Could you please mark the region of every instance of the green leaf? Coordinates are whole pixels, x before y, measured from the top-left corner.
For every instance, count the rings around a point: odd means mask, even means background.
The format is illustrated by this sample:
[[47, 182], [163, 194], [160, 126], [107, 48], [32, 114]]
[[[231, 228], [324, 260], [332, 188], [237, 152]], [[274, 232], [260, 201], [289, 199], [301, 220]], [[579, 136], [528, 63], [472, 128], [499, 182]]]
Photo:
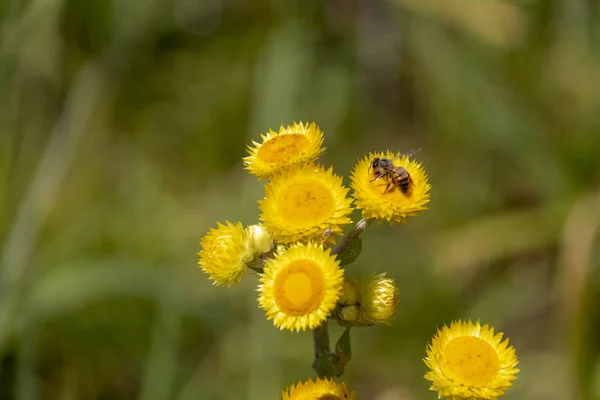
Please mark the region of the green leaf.
[[340, 376], [344, 371], [346, 365], [348, 364], [352, 357], [350, 338], [350, 327], [348, 327], [340, 337], [337, 342], [335, 348], [335, 354], [333, 362], [333, 367], [336, 376]]
[[356, 261], [362, 249], [362, 241], [360, 237], [356, 237], [353, 241], [348, 244], [337, 256], [340, 261], [340, 266], [348, 265]]
[[349, 361], [352, 355], [351, 351], [350, 334], [350, 327], [348, 327], [340, 337], [336, 344], [335, 348], [335, 352], [338, 357], [345, 360]]
[[318, 377], [323, 378], [328, 377], [332, 377], [337, 376], [334, 363], [335, 359], [335, 353], [320, 353], [315, 359], [312, 366], [317, 373]]

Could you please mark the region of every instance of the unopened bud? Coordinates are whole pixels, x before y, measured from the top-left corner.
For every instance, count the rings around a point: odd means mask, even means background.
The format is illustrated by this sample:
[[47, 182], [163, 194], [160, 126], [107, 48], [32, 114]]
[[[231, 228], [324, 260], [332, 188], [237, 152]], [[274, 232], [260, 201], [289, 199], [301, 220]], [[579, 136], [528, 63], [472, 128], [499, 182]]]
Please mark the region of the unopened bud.
[[337, 302], [342, 305], [354, 305], [360, 303], [359, 283], [357, 279], [352, 277], [345, 277], [343, 285], [343, 289], [342, 294]]
[[376, 275], [370, 277], [361, 282], [361, 314], [363, 314], [364, 319], [372, 324], [379, 323], [384, 323], [389, 324], [389, 322], [394, 316], [400, 302], [398, 290], [393, 279], [387, 278], [385, 273]]
[[342, 325], [351, 326], [362, 326], [364, 325], [359, 323], [360, 315], [360, 305], [349, 305], [347, 306], [342, 306], [338, 308], [338, 318]]
[[255, 254], [261, 254], [269, 252], [273, 246], [273, 239], [271, 234], [265, 230], [263, 226], [259, 224], [251, 225], [246, 228], [249, 236], [251, 247]]

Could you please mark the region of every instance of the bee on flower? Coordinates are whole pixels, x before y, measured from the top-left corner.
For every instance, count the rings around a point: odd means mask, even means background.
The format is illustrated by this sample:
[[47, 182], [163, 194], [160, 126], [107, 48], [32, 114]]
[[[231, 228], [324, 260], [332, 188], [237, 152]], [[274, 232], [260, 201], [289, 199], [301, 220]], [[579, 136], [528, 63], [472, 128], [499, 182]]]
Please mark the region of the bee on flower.
[[410, 159], [412, 152], [407, 154], [399, 154], [388, 152], [371, 153], [357, 163], [351, 174], [351, 186], [354, 192], [355, 203], [357, 208], [361, 209], [363, 217], [370, 219], [384, 220], [391, 223], [398, 222], [404, 222], [408, 216], [414, 216], [420, 211], [425, 210], [430, 199], [428, 179], [424, 169], [420, 163]]

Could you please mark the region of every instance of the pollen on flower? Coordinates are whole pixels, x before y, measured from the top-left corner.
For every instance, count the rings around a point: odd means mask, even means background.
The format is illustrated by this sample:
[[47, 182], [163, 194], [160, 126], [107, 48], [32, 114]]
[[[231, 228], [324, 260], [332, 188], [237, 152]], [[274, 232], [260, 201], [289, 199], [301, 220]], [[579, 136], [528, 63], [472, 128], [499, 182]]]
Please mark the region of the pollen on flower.
[[487, 325], [481, 326], [479, 322], [475, 323], [458, 321], [442, 328], [433, 339], [427, 350], [426, 364], [431, 370], [424, 377], [432, 382], [431, 390], [437, 391], [440, 397], [447, 397], [453, 399], [485, 399], [492, 400], [502, 396], [516, 378], [518, 360], [515, 351], [514, 347], [508, 345], [508, 339], [502, 342], [502, 334], [494, 334], [494, 328]]
[[[389, 152], [384, 153], [380, 152], [370, 154], [358, 162], [352, 172], [351, 176], [353, 195], [356, 200], [356, 207], [360, 209], [364, 218], [370, 219], [374, 218], [380, 220], [385, 220], [391, 223], [398, 222], [405, 222], [406, 217], [415, 215], [420, 211], [426, 209], [430, 196], [430, 185], [424, 169], [421, 164], [407, 157]], [[371, 163], [374, 158], [385, 158], [391, 160], [394, 166], [405, 168], [411, 179], [406, 193], [395, 185], [388, 177], [378, 178], [371, 169]]]
[[261, 179], [268, 178], [273, 175], [291, 167], [295, 165], [300, 165], [314, 162], [324, 150], [322, 146], [323, 140], [323, 135], [319, 128], [313, 123], [294, 123], [293, 125], [285, 127], [282, 125], [278, 133], [271, 130], [266, 134], [262, 135], [262, 143], [253, 142], [253, 145], [248, 147], [249, 156], [244, 158], [244, 163], [247, 170]]
[[299, 244], [293, 245], [287, 249], [280, 247], [277, 251], [274, 258], [269, 260], [265, 265], [258, 290], [260, 292], [259, 301], [260, 307], [266, 311], [267, 318], [273, 320], [274, 325], [282, 329], [297, 330], [313, 329], [325, 320], [334, 308], [341, 293], [343, 281], [343, 272], [336, 258], [330, 254], [330, 249], [324, 250], [322, 246], [310, 241], [307, 245]]
[[341, 382], [337, 382], [331, 378], [326, 378], [324, 379], [318, 378], [314, 382], [310, 379], [305, 382], [300, 382], [296, 385], [292, 385], [282, 392], [282, 400], [355, 400], [355, 392], [349, 390], [345, 383]]
[[309, 164], [286, 171], [272, 177], [270, 182], [265, 185], [265, 198], [259, 202], [262, 213], [260, 217], [265, 228], [281, 243], [291, 243], [301, 240], [322, 239], [325, 231], [336, 234], [341, 234], [342, 226], [350, 223], [351, 206], [352, 200], [346, 196], [349, 190], [342, 186], [341, 178], [333, 174], [332, 168], [326, 170], [321, 166]]

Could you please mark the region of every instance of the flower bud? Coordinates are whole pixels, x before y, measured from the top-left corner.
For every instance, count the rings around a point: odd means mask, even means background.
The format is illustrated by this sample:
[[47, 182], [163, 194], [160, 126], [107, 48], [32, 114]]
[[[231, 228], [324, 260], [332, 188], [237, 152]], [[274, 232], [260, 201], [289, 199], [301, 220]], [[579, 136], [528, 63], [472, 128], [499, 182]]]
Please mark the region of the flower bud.
[[266, 253], [272, 249], [273, 245], [273, 239], [271, 234], [260, 224], [251, 225], [246, 228], [249, 236], [251, 249], [253, 250], [255, 254], [261, 254]]
[[389, 322], [393, 317], [399, 305], [399, 293], [397, 288], [393, 279], [387, 278], [385, 273], [381, 273], [370, 277], [361, 282], [361, 313], [364, 319], [372, 324], [379, 323], [389, 324]]
[[343, 291], [338, 301], [339, 304], [344, 305], [354, 305], [360, 303], [359, 283], [357, 279], [352, 277], [345, 277], [343, 285]]
[[349, 305], [347, 306], [343, 306], [338, 309], [338, 318], [346, 325], [354, 326], [358, 321], [360, 317], [360, 305]]

